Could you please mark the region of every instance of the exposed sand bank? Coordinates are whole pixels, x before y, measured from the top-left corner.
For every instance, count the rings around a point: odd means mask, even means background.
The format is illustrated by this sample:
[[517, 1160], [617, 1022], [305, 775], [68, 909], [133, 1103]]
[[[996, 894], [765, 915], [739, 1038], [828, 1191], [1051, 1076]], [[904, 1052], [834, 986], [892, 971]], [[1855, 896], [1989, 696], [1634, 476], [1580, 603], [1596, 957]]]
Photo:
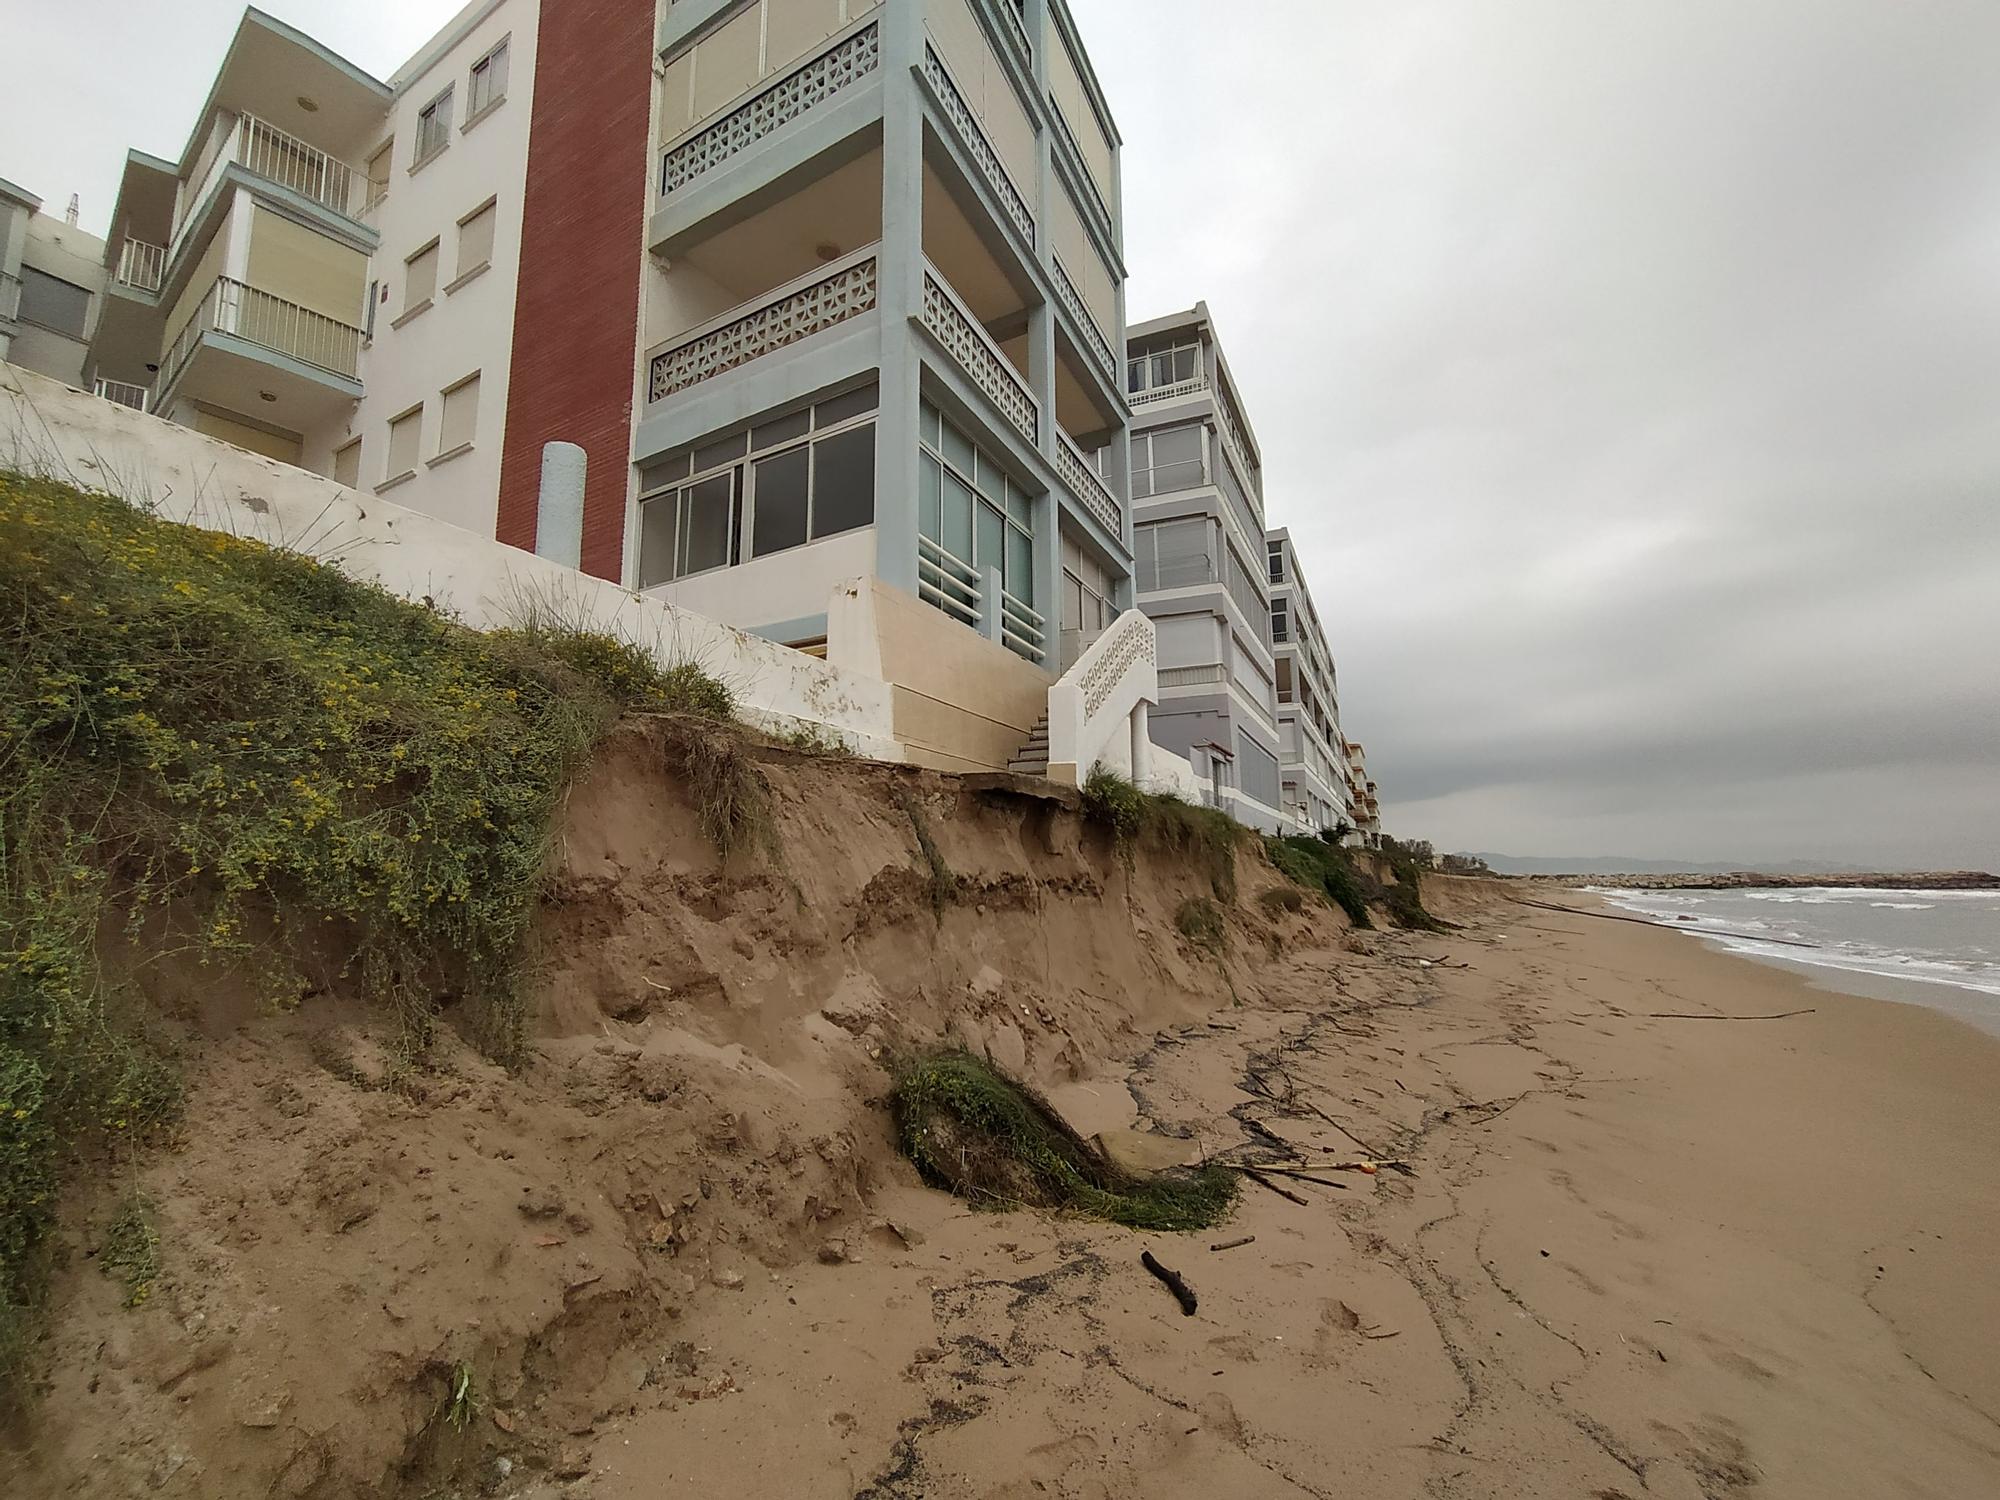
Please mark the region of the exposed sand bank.
[[[1292, 1182], [1307, 1208], [1249, 1186], [1235, 1223], [1195, 1239], [1151, 1238], [1024, 1214], [972, 1214], [922, 1191], [903, 1191], [895, 1211], [924, 1241], [868, 1243], [857, 1263], [784, 1274], [696, 1317], [704, 1369], [728, 1372], [739, 1393], [607, 1426], [596, 1439], [590, 1493], [611, 1500], [680, 1490], [813, 1496], [1641, 1496], [1967, 1496], [2000, 1493], [2000, 1128], [2000, 1044], [1925, 1010], [1823, 993], [1781, 973], [1642, 927], [1509, 909], [1468, 885], [1454, 907], [1475, 926], [1444, 938], [1368, 937], [1373, 954], [1305, 953], [1266, 978], [1271, 998], [1163, 1038], [1134, 1065], [1064, 1092], [1100, 1101], [1099, 1125], [1132, 1111], [1219, 1148], [1252, 1122], [1335, 1162], [1363, 1154], [1346, 1132], [1411, 1161], [1418, 1176], [1335, 1174], [1345, 1191]], [[1137, 1264], [1144, 1245], [1191, 1280], [1202, 1301], [1190, 1319]], [[1769, 1023], [1647, 1019], [1655, 1011], [1777, 1012], [1803, 1007], [1815, 1013]], [[1286, 1107], [1243, 1092], [1244, 1081], [1294, 1100]], [[1251, 1234], [1254, 1244], [1216, 1254], [1207, 1245]], [[1419, 954], [1474, 967], [1419, 967]]]

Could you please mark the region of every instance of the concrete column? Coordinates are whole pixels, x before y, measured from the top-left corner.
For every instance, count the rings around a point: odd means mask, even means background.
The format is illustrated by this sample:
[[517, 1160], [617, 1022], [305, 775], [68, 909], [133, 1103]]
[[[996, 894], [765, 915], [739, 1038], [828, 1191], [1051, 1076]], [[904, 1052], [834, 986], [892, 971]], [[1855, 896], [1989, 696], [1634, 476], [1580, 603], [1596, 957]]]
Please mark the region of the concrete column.
[[1145, 787], [1151, 775], [1151, 746], [1149, 720], [1150, 704], [1142, 699], [1134, 708], [1130, 717], [1130, 741], [1131, 778], [1135, 785]]
[[553, 440], [543, 446], [538, 499], [535, 554], [573, 569], [581, 567], [581, 557], [587, 463], [587, 452], [576, 444]]
[[982, 635], [996, 643], [1003, 641], [1003, 583], [999, 567], [989, 566], [983, 570], [980, 583], [981, 595], [979, 628]]
[[876, 465], [876, 573], [883, 581], [912, 595], [917, 590], [919, 349], [911, 320], [921, 314], [923, 290], [922, 219], [922, 106], [912, 69], [921, 63], [923, 42], [921, 0], [892, 0], [880, 10], [884, 104], [882, 168], [882, 239], [878, 257], [878, 302], [881, 337]]

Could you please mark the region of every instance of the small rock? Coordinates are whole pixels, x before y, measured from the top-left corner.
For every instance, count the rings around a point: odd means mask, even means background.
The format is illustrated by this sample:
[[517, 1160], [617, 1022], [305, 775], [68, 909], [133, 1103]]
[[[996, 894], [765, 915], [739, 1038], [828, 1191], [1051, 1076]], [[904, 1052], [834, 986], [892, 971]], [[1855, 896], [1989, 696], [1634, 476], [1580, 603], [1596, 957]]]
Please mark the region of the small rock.
[[252, 1393], [239, 1409], [239, 1423], [246, 1428], [263, 1430], [277, 1427], [292, 1398], [289, 1390], [277, 1389]]
[[817, 1252], [817, 1258], [821, 1264], [834, 1265], [845, 1263], [849, 1258], [849, 1250], [845, 1241], [840, 1239], [829, 1239], [820, 1245]]
[[554, 1187], [540, 1189], [524, 1188], [522, 1197], [516, 1206], [520, 1214], [532, 1219], [553, 1218], [562, 1214], [564, 1206], [562, 1198]]
[[729, 1290], [739, 1290], [745, 1285], [745, 1279], [742, 1273], [732, 1270], [719, 1270], [712, 1274], [711, 1281], [718, 1288]]
[[583, 1477], [589, 1472], [590, 1464], [587, 1451], [578, 1445], [565, 1445], [559, 1451], [554, 1468], [557, 1477], [563, 1479], [575, 1479]]

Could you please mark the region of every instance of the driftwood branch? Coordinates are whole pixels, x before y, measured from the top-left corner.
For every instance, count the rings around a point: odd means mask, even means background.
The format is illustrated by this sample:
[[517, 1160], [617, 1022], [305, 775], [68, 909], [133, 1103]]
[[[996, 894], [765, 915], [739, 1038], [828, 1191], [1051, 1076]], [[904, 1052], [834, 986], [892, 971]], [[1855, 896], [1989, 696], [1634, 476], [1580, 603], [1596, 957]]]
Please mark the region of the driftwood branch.
[[1142, 1253], [1142, 1263], [1147, 1270], [1165, 1284], [1179, 1302], [1184, 1315], [1193, 1316], [1197, 1310], [1197, 1296], [1180, 1275], [1161, 1264], [1148, 1250]]
[[1783, 1019], [1816, 1013], [1816, 1008], [1803, 1008], [1777, 1013], [1746, 1015], [1739, 1015], [1716, 1013], [1645, 1013], [1648, 1018], [1681, 1019], [1704, 1019], [1734, 1021], [1750, 1021]]
[[1302, 1206], [1310, 1206], [1309, 1200], [1282, 1186], [1256, 1169], [1235, 1165], [1234, 1169], [1250, 1180], [1276, 1194]]
[[1214, 1244], [1209, 1247], [1211, 1252], [1220, 1252], [1242, 1247], [1254, 1243], [1256, 1237], [1252, 1235]]

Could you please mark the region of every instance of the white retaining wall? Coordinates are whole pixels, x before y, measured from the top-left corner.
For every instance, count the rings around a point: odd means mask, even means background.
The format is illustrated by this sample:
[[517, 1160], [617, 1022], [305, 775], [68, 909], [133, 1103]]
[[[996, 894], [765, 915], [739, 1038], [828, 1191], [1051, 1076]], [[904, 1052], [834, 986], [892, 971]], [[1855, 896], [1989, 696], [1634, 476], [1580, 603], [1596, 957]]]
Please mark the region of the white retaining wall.
[[666, 664], [692, 660], [730, 686], [745, 720], [781, 734], [809, 727], [865, 756], [898, 762], [906, 757], [893, 735], [892, 693], [888, 683], [820, 660], [317, 476], [120, 406], [9, 364], [0, 364], [0, 466], [120, 495], [170, 520], [292, 548], [410, 600], [427, 600], [477, 629], [515, 624], [525, 605], [544, 604], [594, 629], [646, 648]]

